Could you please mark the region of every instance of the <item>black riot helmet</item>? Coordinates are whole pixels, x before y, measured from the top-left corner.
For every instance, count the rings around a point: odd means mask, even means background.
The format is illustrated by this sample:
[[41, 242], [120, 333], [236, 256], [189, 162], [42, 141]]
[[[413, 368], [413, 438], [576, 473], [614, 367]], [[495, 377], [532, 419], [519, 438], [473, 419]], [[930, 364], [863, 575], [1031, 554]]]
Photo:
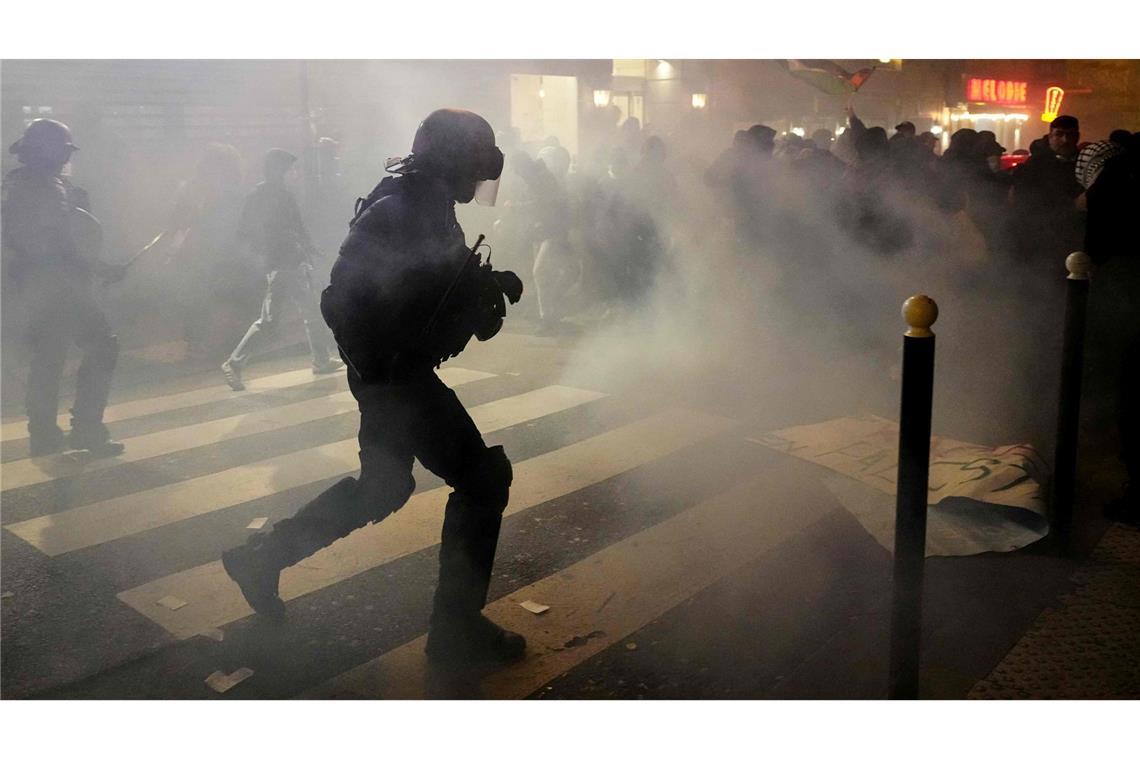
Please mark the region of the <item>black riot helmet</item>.
[[31, 121], [20, 138], [9, 147], [9, 152], [17, 156], [20, 161], [26, 164], [43, 162], [63, 165], [78, 148], [73, 144], [70, 130], [64, 123], [51, 119], [41, 118]]
[[[486, 120], [474, 112], [458, 109], [440, 109], [429, 114], [420, 125], [414, 137], [411, 154], [401, 159], [391, 159], [387, 165], [388, 170], [398, 173], [417, 173], [439, 177], [455, 184], [475, 184], [474, 199], [484, 205], [494, 205], [504, 162], [503, 152], [496, 146], [494, 130]], [[460, 202], [466, 202], [472, 199], [462, 197], [466, 193], [461, 193]]]

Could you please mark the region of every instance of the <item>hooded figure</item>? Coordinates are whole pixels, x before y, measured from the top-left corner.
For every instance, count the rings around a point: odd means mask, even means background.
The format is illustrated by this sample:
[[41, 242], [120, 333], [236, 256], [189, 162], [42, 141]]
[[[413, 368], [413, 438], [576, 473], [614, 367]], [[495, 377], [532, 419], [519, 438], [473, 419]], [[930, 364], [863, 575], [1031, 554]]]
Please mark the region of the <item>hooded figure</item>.
[[319, 316], [313, 280], [313, 259], [319, 254], [311, 240], [295, 198], [287, 183], [297, 159], [294, 154], [275, 147], [263, 159], [263, 181], [245, 198], [238, 231], [263, 262], [267, 284], [260, 315], [250, 326], [221, 368], [226, 383], [235, 391], [244, 390], [241, 373], [255, 346], [280, 325], [283, 309], [291, 306], [300, 312], [312, 358], [312, 370], [315, 375], [330, 374], [343, 368], [344, 364], [330, 356], [330, 344]]

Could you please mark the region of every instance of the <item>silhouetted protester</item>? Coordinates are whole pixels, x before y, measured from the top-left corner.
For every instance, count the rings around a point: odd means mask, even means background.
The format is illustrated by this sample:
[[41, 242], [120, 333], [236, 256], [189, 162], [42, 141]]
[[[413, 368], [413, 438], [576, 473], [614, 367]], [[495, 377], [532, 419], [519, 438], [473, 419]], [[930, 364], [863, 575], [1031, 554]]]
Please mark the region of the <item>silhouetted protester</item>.
[[667, 220], [679, 210], [679, 190], [677, 181], [666, 163], [668, 152], [664, 141], [658, 136], [650, 136], [642, 144], [640, 160], [632, 170], [628, 187], [631, 200], [643, 211], [653, 216], [656, 221], [661, 222]]
[[248, 293], [243, 260], [234, 254], [242, 202], [242, 177], [241, 156], [233, 145], [214, 143], [207, 146], [191, 179], [183, 184], [178, 193], [167, 229], [175, 239], [169, 262], [178, 273], [170, 280], [177, 283], [173, 295], [180, 308], [184, 337], [190, 356], [204, 356], [216, 348], [216, 323], [224, 308], [243, 299]]
[[814, 132], [807, 146], [793, 162], [793, 167], [797, 175], [803, 179], [811, 193], [811, 199], [820, 207], [830, 209], [847, 165], [832, 153], [831, 147], [834, 142], [831, 130], [821, 129]]
[[870, 127], [859, 132], [855, 142], [858, 159], [854, 166], [850, 167], [845, 178], [845, 194], [842, 217], [853, 239], [875, 253], [886, 255], [897, 253], [909, 245], [913, 239], [913, 233], [906, 221], [893, 207], [893, 192], [894, 174], [891, 170], [889, 141], [882, 127]]
[[[1116, 150], [1104, 149], [1104, 142], [1086, 147], [1077, 163], [1085, 170], [1079, 177], [1090, 184], [1086, 193], [1087, 221], [1084, 248], [1098, 266], [1091, 281], [1089, 338], [1093, 355], [1093, 366], [1118, 378], [1116, 416], [1127, 479], [1122, 496], [1106, 507], [1105, 514], [1111, 519], [1140, 525], [1140, 133], [1136, 133], [1119, 149], [1121, 141], [1115, 143]], [[1104, 157], [1101, 168], [1096, 170], [1097, 161], [1085, 152]]]
[[1126, 129], [1115, 129], [1110, 134], [1108, 140], [1113, 143], [1121, 147], [1126, 147], [1130, 142], [1133, 134]]
[[916, 136], [916, 129], [914, 124], [908, 121], [904, 121], [895, 126], [895, 133], [889, 137], [890, 148], [894, 149], [896, 145], [901, 143], [905, 144], [914, 140]]
[[[125, 266], [105, 264], [98, 259], [102, 238], [101, 224], [92, 216], [87, 194], [64, 178], [63, 171], [76, 147], [66, 124], [48, 119], [36, 119], [28, 125], [22, 137], [8, 148], [23, 165], [4, 177], [2, 212], [3, 245], [10, 258], [7, 273], [14, 279], [20, 296], [31, 310], [29, 335], [30, 366], [26, 400], [31, 455], [40, 456], [61, 452], [66, 446], [90, 451], [93, 456], [114, 456], [123, 453], [124, 445], [111, 439], [103, 419], [120, 346], [93, 294], [93, 280], [118, 281], [125, 275]], [[71, 428], [66, 440], [57, 423], [60, 386], [68, 345], [74, 342], [84, 354], [77, 372], [75, 401], [71, 411]]]
[[1011, 178], [1000, 171], [1000, 158], [1005, 152], [1004, 147], [997, 143], [995, 134], [987, 130], [976, 132], [971, 129], [961, 129], [951, 136], [951, 145], [940, 163], [942, 180], [950, 186], [942, 189], [965, 201], [965, 208], [970, 218], [985, 238], [987, 248], [992, 253], [1007, 254], [1009, 247], [1009, 207], [1008, 200]]
[[562, 320], [570, 314], [573, 288], [580, 282], [581, 272], [580, 258], [571, 244], [570, 235], [573, 212], [566, 186], [566, 180], [571, 158], [568, 151], [559, 146], [548, 146], [539, 151], [537, 159], [530, 161], [525, 154], [518, 154], [514, 169], [527, 185], [530, 199], [528, 205], [534, 224], [536, 247], [532, 275], [536, 290], [540, 324], [537, 331], [538, 335], [552, 335], [565, 328]]
[[930, 197], [936, 182], [930, 151], [923, 146], [915, 135], [914, 125], [909, 122], [903, 122], [896, 126], [896, 131], [888, 141], [888, 152], [891, 173], [897, 181], [899, 189], [912, 197], [925, 196]]
[[487, 447], [471, 417], [432, 369], [461, 352], [472, 337], [487, 341], [500, 330], [506, 309], [504, 298], [515, 304], [521, 296], [522, 282], [511, 272], [493, 272], [474, 257], [456, 220], [454, 204], [492, 198], [504, 162], [490, 125], [473, 112], [447, 109], [430, 113], [416, 132], [411, 155], [387, 164], [394, 176], [385, 178], [364, 201], [343, 244], [322, 301], [322, 311], [349, 366], [348, 384], [360, 407], [360, 476], [339, 481], [292, 516], [223, 555], [223, 565], [255, 612], [281, 620], [286, 610], [277, 590], [280, 571], [367, 524], [380, 521], [403, 506], [415, 488], [411, 470], [415, 458], [454, 488], [446, 505], [440, 550], [440, 571], [426, 652], [434, 661], [511, 660], [525, 653], [524, 637], [502, 629], [483, 616], [503, 511], [507, 505], [513, 470], [501, 446]]
[[917, 136], [916, 139], [921, 149], [920, 154], [922, 161], [929, 163], [935, 162], [938, 158], [936, 151], [938, 144], [938, 138], [932, 131], [925, 131]]
[[538, 335], [552, 335], [563, 328], [562, 320], [571, 312], [571, 291], [579, 283], [581, 272], [580, 260], [570, 241], [573, 212], [567, 187], [567, 173], [570, 168], [570, 153], [563, 147], [548, 146], [538, 151], [538, 158], [531, 158], [524, 152], [511, 155], [511, 169], [522, 181], [527, 191], [525, 200], [516, 202], [514, 210], [524, 216], [532, 252], [531, 276], [534, 280], [538, 304]]
[[342, 171], [337, 141], [329, 137], [321, 137], [316, 144], [316, 190], [313, 233], [316, 245], [321, 252], [335, 249], [343, 238], [352, 215], [353, 205], [356, 195], [349, 187], [347, 179]]
[[1075, 178], [1074, 167], [1079, 139], [1079, 121], [1073, 116], [1059, 116], [1051, 122], [1045, 145], [1031, 145], [1031, 156], [1013, 176], [1012, 217], [1012, 232], [1019, 261], [1041, 267], [1048, 276], [1064, 273], [1064, 257], [1081, 247], [1083, 240], [1083, 222], [1074, 201], [1083, 191]]
[[834, 136], [831, 130], [821, 128], [814, 131], [810, 138], [812, 145], [816, 150], [830, 152], [834, 141]]
[[284, 311], [293, 306], [300, 312], [312, 358], [313, 374], [330, 374], [344, 367], [344, 363], [330, 356], [330, 342], [319, 316], [317, 295], [313, 283], [313, 258], [318, 255], [306, 229], [294, 195], [288, 185], [297, 156], [281, 149], [272, 149], [265, 156], [263, 166], [264, 179], [246, 198], [242, 211], [238, 234], [247, 241], [264, 263], [267, 284], [260, 315], [250, 326], [221, 368], [226, 383], [235, 391], [245, 390], [241, 373], [256, 345], [279, 327]]
[[779, 191], [773, 159], [776, 131], [765, 125], [756, 124], [745, 131], [739, 131], [735, 134], [732, 145], [717, 158], [705, 173], [705, 184], [715, 191], [733, 221], [737, 245], [740, 252], [756, 254], [770, 232], [771, 214], [767, 199]]
[[643, 137], [643, 133], [640, 120], [636, 117], [630, 116], [620, 125], [618, 138], [619, 144], [625, 151], [628, 156], [636, 156], [640, 154]]

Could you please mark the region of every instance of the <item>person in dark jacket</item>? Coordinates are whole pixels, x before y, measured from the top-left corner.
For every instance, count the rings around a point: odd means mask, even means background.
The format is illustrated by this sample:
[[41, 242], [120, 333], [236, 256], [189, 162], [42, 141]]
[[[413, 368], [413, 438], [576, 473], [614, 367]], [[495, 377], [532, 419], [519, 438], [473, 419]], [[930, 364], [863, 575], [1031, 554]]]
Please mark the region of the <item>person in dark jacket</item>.
[[1105, 360], [1099, 364], [1117, 379], [1117, 420], [1126, 479], [1123, 496], [1106, 506], [1107, 518], [1140, 525], [1140, 132], [1123, 142], [1123, 151], [1107, 159], [1086, 193], [1087, 219], [1084, 248], [1097, 266], [1090, 293], [1090, 350]]
[[765, 125], [758, 124], [736, 132], [731, 146], [720, 154], [705, 172], [704, 183], [715, 192], [734, 223], [736, 242], [741, 253], [756, 254], [771, 234], [772, 214], [766, 199], [778, 190], [778, 168], [773, 159], [776, 131]]
[[223, 565], [255, 612], [281, 620], [286, 610], [277, 588], [280, 571], [369, 523], [379, 522], [403, 506], [414, 490], [413, 461], [417, 459], [454, 489], [446, 504], [439, 558], [440, 568], [426, 652], [432, 660], [454, 663], [516, 659], [526, 651], [523, 637], [501, 628], [483, 616], [503, 512], [508, 502], [513, 469], [501, 446], [487, 447], [469, 414], [433, 370], [445, 360], [460, 353], [472, 337], [487, 341], [501, 328], [507, 301], [518, 302], [523, 284], [512, 272], [493, 272], [468, 249], [453, 206], [477, 198], [493, 202], [493, 184], [502, 176], [503, 160], [490, 125], [473, 112], [447, 109], [431, 113], [418, 128], [410, 156], [389, 162], [391, 172], [363, 202], [332, 269], [331, 283], [322, 296], [322, 311], [349, 366], [348, 384], [360, 407], [360, 477], [341, 480], [274, 528], [223, 554]]
[[274, 330], [280, 323], [283, 311], [292, 303], [301, 313], [311, 354], [314, 374], [330, 374], [344, 367], [344, 363], [330, 357], [329, 344], [319, 318], [313, 283], [313, 258], [318, 254], [310, 239], [292, 191], [287, 187], [287, 178], [296, 160], [295, 155], [280, 149], [271, 149], [264, 159], [264, 180], [245, 199], [238, 234], [248, 240], [255, 253], [263, 260], [266, 269], [267, 287], [258, 319], [253, 322], [221, 368], [226, 382], [235, 391], [244, 390], [241, 373], [254, 347], [263, 337], [263, 333]]
[[1081, 247], [1083, 240], [1083, 220], [1074, 201], [1083, 192], [1075, 176], [1074, 168], [1079, 140], [1079, 121], [1073, 116], [1059, 116], [1051, 122], [1045, 145], [1031, 145], [1031, 156], [1013, 177], [1011, 217], [1013, 238], [1019, 260], [1024, 263], [1040, 264], [1047, 275], [1063, 274], [1065, 256]]
[[[103, 232], [85, 193], [62, 174], [76, 148], [67, 125], [50, 119], [32, 120], [21, 138], [8, 149], [22, 164], [3, 179], [2, 224], [4, 250], [12, 258], [5, 271], [15, 280], [16, 288], [30, 305], [30, 364], [26, 403], [31, 456], [43, 456], [63, 451], [66, 444], [99, 457], [122, 454], [124, 445], [111, 439], [103, 420], [120, 344], [92, 293], [94, 278], [115, 282], [125, 276], [125, 266], [107, 264], [97, 259]], [[71, 430], [66, 440], [57, 422], [59, 391], [68, 345], [74, 342], [84, 353], [76, 378], [76, 396], [71, 412]]]

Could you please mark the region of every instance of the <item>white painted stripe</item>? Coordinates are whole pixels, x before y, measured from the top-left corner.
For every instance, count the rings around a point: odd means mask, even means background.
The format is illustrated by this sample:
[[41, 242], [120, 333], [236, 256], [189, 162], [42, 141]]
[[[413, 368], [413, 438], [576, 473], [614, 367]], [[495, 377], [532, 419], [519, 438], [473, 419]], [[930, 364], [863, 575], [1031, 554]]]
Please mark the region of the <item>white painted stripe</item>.
[[[333, 375], [314, 375], [311, 369], [300, 369], [272, 375], [246, 379], [246, 392], [235, 392], [222, 382], [220, 371], [216, 377], [217, 383], [208, 387], [162, 396], [139, 399], [108, 406], [104, 414], [104, 422], [112, 422], [224, 400], [247, 397], [252, 394], [299, 386], [337, 376]], [[5, 442], [27, 437], [27, 422], [26, 418], [4, 423], [0, 429], [1, 440]], [[70, 423], [67, 413], [58, 415], [58, 424], [63, 427]]]
[[[125, 453], [119, 457], [91, 460], [85, 463], [69, 462], [56, 457], [42, 457], [18, 460], [0, 465], [0, 482], [4, 491], [82, 474], [242, 437], [281, 429], [356, 410], [357, 406], [351, 392], [344, 392], [263, 410], [256, 411], [124, 439]], [[439, 371], [439, 377], [450, 387], [495, 376], [489, 373], [457, 368], [447, 368]]]
[[[477, 697], [499, 699], [520, 699], [621, 639], [632, 634], [703, 589], [773, 549], [829, 512], [827, 500], [804, 499], [802, 475], [779, 467], [609, 547], [573, 565], [490, 604], [484, 612], [498, 624], [522, 634], [529, 640], [526, 659], [491, 673], [459, 694], [427, 666], [424, 635], [337, 677], [306, 694], [302, 698], [376, 698], [397, 699]], [[533, 615], [519, 605], [529, 599], [551, 607], [541, 615]], [[579, 646], [564, 646], [576, 636], [586, 638]], [[759, 619], [753, 622], [759, 628], [779, 622]], [[597, 630], [602, 636], [587, 637]]]
[[[730, 420], [690, 410], [669, 410], [515, 465], [508, 515], [568, 494], [660, 458], [728, 429], [733, 424]], [[294, 599], [438, 543], [444, 508], [450, 489], [443, 487], [415, 495], [404, 508], [379, 524], [365, 527], [282, 573], [279, 592], [284, 600]], [[120, 599], [179, 638], [186, 638], [242, 618], [252, 613], [235, 585], [226, 576], [220, 562], [213, 562], [162, 578], [119, 594]], [[156, 602], [171, 594], [189, 603], [177, 611], [166, 610]]]
[[[100, 544], [315, 482], [351, 473], [359, 469], [358, 441], [355, 437], [199, 477], [12, 524], [6, 528], [49, 556], [54, 556]], [[480, 429], [487, 432], [530, 420], [595, 400], [605, 394], [561, 386], [547, 387], [473, 408], [470, 413]]]

